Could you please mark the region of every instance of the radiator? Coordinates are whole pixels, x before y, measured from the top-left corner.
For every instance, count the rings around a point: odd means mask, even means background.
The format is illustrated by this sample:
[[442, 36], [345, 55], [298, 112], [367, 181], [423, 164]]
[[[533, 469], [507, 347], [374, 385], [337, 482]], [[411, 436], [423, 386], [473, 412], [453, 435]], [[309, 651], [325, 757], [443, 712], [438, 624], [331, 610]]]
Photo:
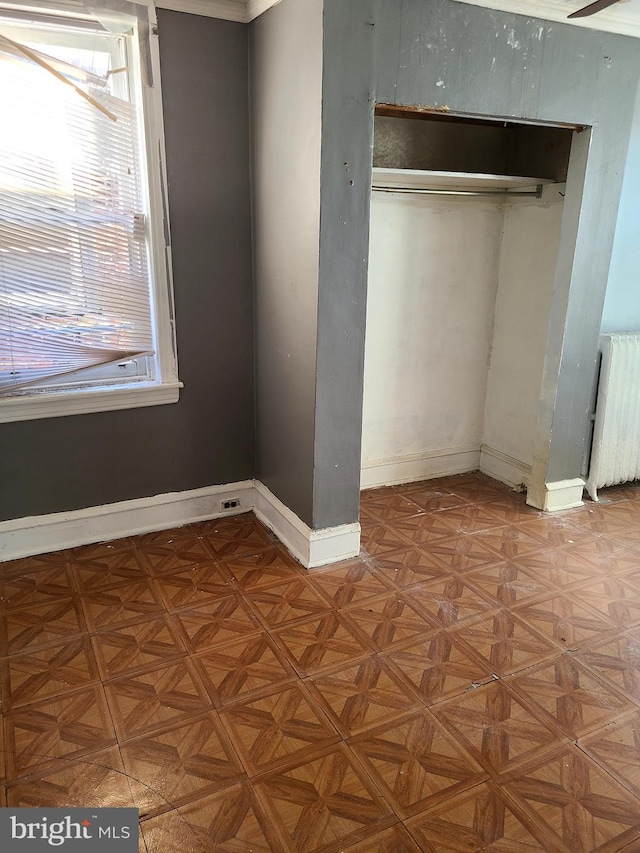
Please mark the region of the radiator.
[[597, 400], [589, 475], [586, 486], [589, 494], [594, 501], [598, 500], [597, 489], [633, 480], [640, 478], [640, 334], [603, 334], [600, 339], [602, 358]]

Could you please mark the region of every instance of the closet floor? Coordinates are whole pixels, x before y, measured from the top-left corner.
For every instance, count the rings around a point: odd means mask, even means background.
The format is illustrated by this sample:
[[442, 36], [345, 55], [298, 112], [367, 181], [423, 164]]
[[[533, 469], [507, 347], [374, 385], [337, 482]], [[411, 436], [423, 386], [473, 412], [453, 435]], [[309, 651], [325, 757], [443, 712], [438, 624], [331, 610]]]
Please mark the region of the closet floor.
[[0, 806], [126, 806], [140, 809], [140, 850], [156, 853], [215, 851], [388, 851], [640, 851], [640, 486], [603, 491], [603, 502], [549, 517], [525, 506], [524, 498], [479, 475], [464, 475], [363, 493], [361, 557], [319, 570], [303, 570], [253, 516], [246, 515], [0, 565], [1, 728]]

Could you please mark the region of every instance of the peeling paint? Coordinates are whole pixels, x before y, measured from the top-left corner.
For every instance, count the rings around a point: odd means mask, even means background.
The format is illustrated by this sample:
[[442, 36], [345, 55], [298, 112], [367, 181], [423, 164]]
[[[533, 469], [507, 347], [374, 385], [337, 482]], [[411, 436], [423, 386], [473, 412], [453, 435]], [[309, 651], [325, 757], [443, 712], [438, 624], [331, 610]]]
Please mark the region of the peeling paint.
[[[606, 164], [612, 170], [623, 163], [629, 134], [630, 112], [640, 59], [630, 39], [563, 25], [552, 28], [540, 21], [528, 25], [527, 18], [482, 10], [444, 0], [347, 3], [342, 0], [325, 0], [325, 53], [324, 76], [334, 94], [323, 102], [323, 138], [326, 142], [323, 156], [321, 257], [318, 287], [325, 316], [334, 319], [332, 299], [344, 300], [351, 290], [336, 285], [362, 266], [362, 247], [368, 235], [366, 190], [359, 177], [362, 198], [349, 232], [339, 227], [345, 187], [344, 172], [334, 175], [336, 150], [358, 159], [362, 170], [367, 169], [371, 143], [371, 110], [362, 105], [360, 93], [372, 88], [380, 101], [395, 101], [404, 107], [440, 95], [456, 113], [518, 116], [544, 122], [563, 118], [595, 125], [589, 169], [579, 166], [586, 176], [584, 196], [576, 205], [593, 212], [579, 220], [581, 238], [574, 254], [567, 246], [554, 297], [572, 320], [567, 332], [571, 355], [581, 360], [580, 376], [574, 376], [571, 363], [562, 361], [563, 316], [559, 314], [549, 343], [546, 394], [541, 403], [536, 465], [560, 479], [581, 468], [581, 428], [573, 414], [591, 392], [591, 375], [585, 384], [585, 360], [599, 330], [599, 300], [585, 297], [586, 282], [598, 296], [604, 296], [618, 187], [602, 169]], [[322, 424], [340, 411], [341, 443], [353, 445], [350, 488], [357, 499], [359, 448], [350, 433], [359, 439], [361, 404], [358, 394], [360, 375], [319, 415]], [[336, 516], [331, 485], [319, 466], [314, 486], [314, 517], [328, 525]], [[375, 43], [354, 38], [364, 9], [385, 9], [384, 24]], [[340, 359], [351, 376], [357, 369], [335, 345], [336, 333], [324, 341], [324, 360], [331, 366]], [[437, 44], [436, 50], [410, 51], [416, 31]], [[589, 132], [574, 138], [580, 158], [589, 147]], [[316, 428], [317, 460], [322, 461], [325, 433]], [[556, 402], [548, 403], [556, 385], [549, 371], [562, 378]], [[508, 33], [517, 27], [520, 49], [507, 44]], [[354, 312], [353, 326], [361, 334], [365, 322], [361, 312]], [[519, 52], [531, 50], [531, 64], [524, 73]], [[585, 59], [576, 65], [578, 49], [593, 56], [585, 69]], [[603, 67], [604, 52], [616, 58], [610, 71]], [[459, 49], [451, 54], [448, 71], [442, 68], [452, 45]], [[440, 77], [446, 80], [447, 93], [435, 86]], [[441, 30], [449, 31], [448, 48], [441, 39]], [[499, 58], [489, 79], [492, 54]], [[365, 272], [357, 286], [364, 292]], [[318, 388], [322, 390], [321, 376], [318, 372]], [[569, 292], [570, 276], [575, 280]]]
[[515, 32], [513, 28], [509, 33], [507, 40], [507, 43], [514, 49], [520, 49], [521, 45], [520, 40], [516, 39]]

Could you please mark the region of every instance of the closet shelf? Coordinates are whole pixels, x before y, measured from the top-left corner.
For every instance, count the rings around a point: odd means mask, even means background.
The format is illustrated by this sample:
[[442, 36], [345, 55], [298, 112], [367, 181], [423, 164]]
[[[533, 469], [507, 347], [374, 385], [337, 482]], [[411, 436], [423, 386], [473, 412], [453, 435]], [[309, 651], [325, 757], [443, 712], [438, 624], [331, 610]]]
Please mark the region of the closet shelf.
[[373, 186], [389, 189], [444, 190], [475, 191], [529, 191], [533, 193], [541, 185], [554, 183], [553, 179], [533, 177], [476, 173], [382, 168], [373, 167]]

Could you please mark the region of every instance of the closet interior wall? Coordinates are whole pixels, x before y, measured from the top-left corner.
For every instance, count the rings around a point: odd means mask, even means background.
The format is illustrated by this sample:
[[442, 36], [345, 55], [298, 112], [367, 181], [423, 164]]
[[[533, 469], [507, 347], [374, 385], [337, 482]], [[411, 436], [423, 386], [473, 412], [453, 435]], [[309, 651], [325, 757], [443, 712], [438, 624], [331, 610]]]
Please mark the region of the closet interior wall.
[[511, 485], [528, 484], [531, 470], [547, 337], [563, 208], [564, 185], [545, 188], [545, 201], [516, 200], [505, 206], [498, 272], [490, 363], [488, 371], [479, 467], [483, 472]]
[[374, 184], [376, 168], [414, 169], [545, 177], [542, 197], [468, 196], [427, 195], [376, 191], [372, 192], [365, 368], [361, 486], [366, 488], [479, 469], [513, 486], [529, 482], [563, 204], [564, 183], [572, 133], [564, 129], [468, 122], [462, 123], [376, 117]]

